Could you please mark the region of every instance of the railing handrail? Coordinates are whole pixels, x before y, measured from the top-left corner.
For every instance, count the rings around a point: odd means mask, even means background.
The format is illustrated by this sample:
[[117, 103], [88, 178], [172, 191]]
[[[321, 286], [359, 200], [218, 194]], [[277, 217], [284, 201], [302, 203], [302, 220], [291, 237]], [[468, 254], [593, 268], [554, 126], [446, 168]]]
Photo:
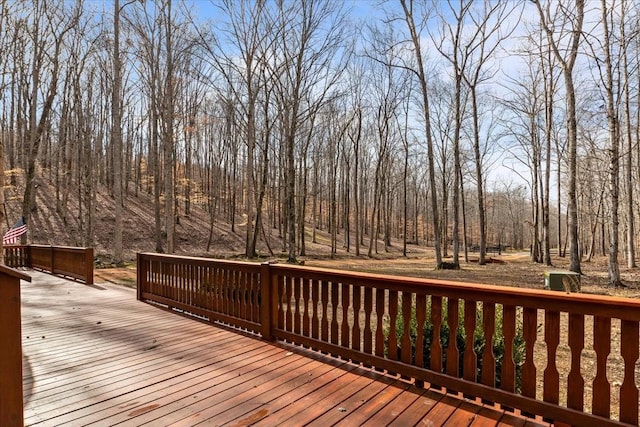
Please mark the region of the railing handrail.
[[[635, 371], [639, 346], [640, 300], [636, 299], [550, 291], [345, 271], [293, 265], [242, 262], [146, 253], [138, 253], [138, 298], [262, 334], [263, 338], [284, 340], [423, 381], [544, 416], [555, 421], [585, 425], [638, 425], [638, 390]], [[611, 351], [612, 319], [620, 319], [620, 350], [624, 373], [620, 390], [620, 422], [611, 419], [611, 385], [607, 378], [606, 368]], [[580, 361], [585, 346], [586, 316], [593, 316], [593, 358], [594, 368], [592, 413], [586, 413], [583, 397], [585, 383]], [[465, 352], [461, 346], [441, 346], [442, 327], [448, 327], [448, 343], [457, 342], [458, 327], [465, 331], [465, 347], [474, 349], [474, 328], [480, 327], [487, 343], [502, 333], [505, 358], [497, 362], [492, 345], [484, 345], [483, 353]], [[565, 315], [571, 364], [567, 381], [561, 384], [556, 359]], [[518, 330], [523, 336], [526, 354], [522, 363], [522, 393], [516, 393], [516, 369], [514, 347]], [[534, 345], [540, 341], [546, 345], [547, 368], [537, 369], [534, 363]], [[428, 324], [439, 331], [427, 349], [423, 329]], [[535, 397], [538, 380], [544, 380], [543, 396]], [[567, 391], [566, 406], [560, 405], [559, 396]], [[416, 336], [409, 332], [411, 323], [416, 323]], [[498, 362], [502, 368], [499, 377], [496, 371]], [[426, 351], [432, 359], [427, 366]], [[502, 327], [496, 324], [498, 314]], [[481, 359], [485, 365], [480, 372]]]
[[561, 292], [541, 289], [519, 288], [495, 285], [487, 285], [469, 282], [453, 281], [371, 273], [346, 271], [314, 267], [278, 264], [270, 264], [271, 271], [284, 273], [295, 272], [298, 277], [342, 282], [346, 278], [350, 282], [365, 286], [372, 283], [384, 285], [388, 290], [405, 291], [427, 290], [440, 296], [464, 299], [472, 299], [499, 304], [512, 304], [527, 308], [549, 309], [587, 315], [608, 315], [621, 320], [640, 321], [640, 299], [634, 298]]

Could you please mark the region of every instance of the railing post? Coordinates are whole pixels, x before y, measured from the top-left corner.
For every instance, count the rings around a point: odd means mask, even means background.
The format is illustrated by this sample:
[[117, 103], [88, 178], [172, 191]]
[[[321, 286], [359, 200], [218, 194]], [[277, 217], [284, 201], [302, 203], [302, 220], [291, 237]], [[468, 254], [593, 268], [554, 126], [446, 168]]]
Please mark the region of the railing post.
[[94, 248], [85, 248], [85, 283], [90, 285], [94, 284]]
[[260, 317], [261, 325], [261, 331], [263, 339], [271, 341], [274, 339], [272, 326], [274, 323], [272, 297], [273, 292], [271, 280], [271, 270], [268, 262], [261, 263], [261, 273], [260, 277], [261, 289]]
[[137, 300], [142, 301], [142, 296], [143, 288], [147, 289], [146, 288], [147, 268], [147, 262], [141, 253], [137, 253], [136, 267], [137, 275], [136, 284]]
[[53, 246], [50, 246], [50, 268], [51, 274], [56, 274], [55, 263], [55, 250]]
[[25, 274], [4, 266], [0, 266], [0, 326], [0, 340], [3, 344], [3, 360], [0, 364], [0, 425], [9, 427], [18, 426], [23, 426], [23, 394], [22, 371], [21, 315], [20, 280], [31, 281], [31, 277]]

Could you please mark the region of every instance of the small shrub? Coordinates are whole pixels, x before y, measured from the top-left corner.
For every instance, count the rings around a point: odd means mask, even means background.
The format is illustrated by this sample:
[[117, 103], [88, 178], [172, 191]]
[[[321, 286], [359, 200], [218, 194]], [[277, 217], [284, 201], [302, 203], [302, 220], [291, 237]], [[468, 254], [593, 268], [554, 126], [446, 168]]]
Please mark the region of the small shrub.
[[[496, 310], [495, 328], [492, 345], [495, 360], [496, 386], [501, 386], [502, 367], [505, 354], [505, 347], [504, 336], [502, 332], [502, 310]], [[513, 345], [513, 357], [516, 370], [516, 391], [521, 392], [522, 371], [525, 355], [525, 341], [522, 332], [522, 326], [518, 323]], [[483, 365], [483, 355], [486, 343], [482, 323], [482, 309], [477, 309], [476, 314], [476, 327], [474, 331], [473, 349], [477, 357], [477, 380], [480, 381]], [[424, 356], [423, 367], [430, 370], [431, 358], [431, 348], [434, 338], [434, 326], [431, 322], [431, 306], [430, 301], [427, 305], [426, 321], [423, 327], [424, 344], [423, 349]], [[456, 333], [456, 345], [459, 351], [458, 368], [458, 373], [462, 374], [464, 356], [466, 349], [466, 332], [464, 328], [464, 307], [461, 301], [459, 313], [459, 321]], [[443, 303], [442, 312], [443, 323], [438, 334], [442, 348], [443, 372], [446, 370], [448, 361], [446, 351], [449, 345], [449, 327], [446, 322], [447, 316], [447, 306]], [[410, 321], [411, 361], [415, 364], [415, 348], [417, 336], [417, 328], [416, 307], [413, 303]], [[404, 350], [401, 347], [401, 338], [404, 331], [404, 320], [400, 308], [395, 327], [398, 340], [398, 353], [400, 358]], [[385, 341], [385, 354], [388, 354], [388, 338], [390, 325], [387, 320], [384, 331]]]

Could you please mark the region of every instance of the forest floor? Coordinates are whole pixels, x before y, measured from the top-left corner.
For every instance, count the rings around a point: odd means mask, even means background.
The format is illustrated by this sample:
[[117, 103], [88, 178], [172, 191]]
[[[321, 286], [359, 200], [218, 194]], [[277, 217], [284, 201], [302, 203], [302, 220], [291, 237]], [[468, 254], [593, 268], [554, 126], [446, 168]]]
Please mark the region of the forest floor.
[[[561, 271], [568, 270], [568, 259], [558, 257], [554, 258], [552, 267], [531, 262], [528, 254], [520, 252], [508, 253], [500, 255], [490, 255], [488, 264], [482, 266], [477, 264], [477, 256], [471, 257], [469, 263], [461, 262], [460, 270], [436, 270], [434, 258], [430, 257], [417, 256], [393, 258], [387, 256], [367, 257], [343, 256], [333, 259], [329, 257], [317, 256], [301, 258], [307, 266], [395, 275], [467, 282], [537, 289], [542, 289], [544, 284], [544, 272], [549, 271]], [[608, 259], [600, 256], [588, 263], [582, 263], [581, 289], [582, 293], [636, 298], [640, 298], [640, 269], [631, 269], [621, 266], [621, 273], [626, 287], [618, 288], [608, 286]], [[102, 268], [96, 270], [96, 281], [103, 280], [135, 287], [135, 263], [129, 263], [125, 268]]]

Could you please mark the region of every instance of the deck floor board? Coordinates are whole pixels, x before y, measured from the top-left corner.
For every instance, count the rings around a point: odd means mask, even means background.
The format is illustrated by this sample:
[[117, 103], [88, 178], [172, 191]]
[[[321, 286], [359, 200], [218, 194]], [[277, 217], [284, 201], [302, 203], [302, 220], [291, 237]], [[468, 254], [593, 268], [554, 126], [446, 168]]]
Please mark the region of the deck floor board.
[[21, 284], [25, 424], [34, 426], [119, 425], [123, 426], [259, 425], [407, 425], [428, 421], [435, 425], [459, 422], [485, 426], [526, 424], [523, 418], [412, 385], [399, 379], [316, 352], [283, 343], [269, 343], [249, 334], [183, 317], [137, 301], [135, 290], [107, 283], [89, 286], [29, 270], [33, 282]]

